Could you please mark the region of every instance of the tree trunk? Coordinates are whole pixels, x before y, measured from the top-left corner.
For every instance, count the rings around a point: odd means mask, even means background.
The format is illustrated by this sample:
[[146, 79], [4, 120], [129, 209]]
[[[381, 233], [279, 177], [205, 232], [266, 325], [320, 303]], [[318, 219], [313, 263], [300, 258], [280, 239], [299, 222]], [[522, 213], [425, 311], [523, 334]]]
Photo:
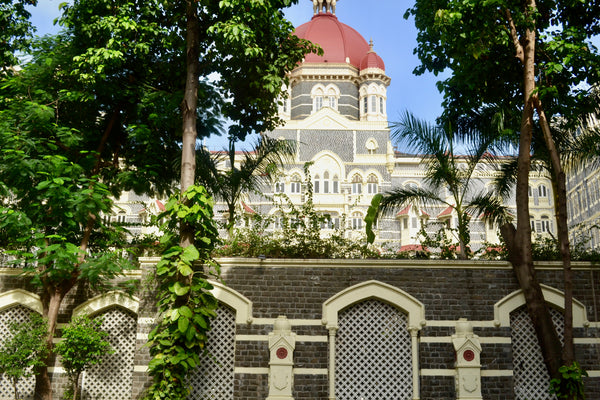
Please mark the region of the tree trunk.
[[[560, 376], [558, 370], [562, 363], [561, 346], [535, 272], [532, 258], [531, 233], [528, 190], [529, 186], [530, 158], [532, 140], [534, 107], [535, 81], [535, 42], [536, 38], [535, 25], [526, 29], [523, 37], [519, 39], [509, 12], [507, 12], [512, 35], [516, 50], [516, 57], [523, 62], [523, 86], [524, 104], [521, 125], [519, 147], [516, 193], [517, 215], [517, 225], [516, 229], [511, 225], [505, 225], [500, 229], [508, 247], [509, 257], [517, 279], [525, 297], [527, 310], [533, 324], [548, 372], [552, 378]], [[524, 6], [532, 12], [536, 10], [536, 0], [528, 0]]]
[[573, 334], [573, 275], [571, 265], [571, 257], [567, 218], [567, 209], [566, 176], [561, 164], [559, 151], [555, 145], [551, 132], [550, 125], [539, 98], [535, 95], [535, 103], [542, 128], [547, 149], [550, 155], [551, 164], [551, 168], [554, 178], [556, 221], [557, 219], [557, 234], [563, 266], [564, 292], [564, 343], [562, 353], [563, 365], [571, 365], [575, 360]]
[[12, 381], [14, 393], [14, 400], [18, 400], [18, 391], [17, 386], [18, 380], [15, 376], [14, 378], [13, 376]]
[[41, 298], [43, 313], [43, 317], [47, 319], [48, 327], [48, 335], [47, 342], [49, 353], [44, 362], [44, 366], [37, 368], [36, 373], [35, 393], [36, 399], [45, 400], [52, 400], [52, 389], [51, 382], [48, 371], [48, 367], [52, 358], [53, 339], [55, 335], [56, 328], [60, 306], [64, 297], [72, 287], [72, 283], [66, 287], [56, 287], [51, 285], [47, 282], [44, 282], [44, 291]]
[[81, 398], [80, 387], [80, 383], [79, 385], [81, 373], [79, 373], [74, 377], [73, 386], [73, 400], [78, 400]]
[[[185, 192], [187, 189], [195, 183], [196, 154], [195, 153], [197, 134], [197, 113], [199, 77], [199, 55], [200, 51], [199, 46], [199, 42], [200, 28], [197, 11], [197, 2], [189, 0], [186, 3], [186, 81], [184, 97], [182, 104], [182, 122], [183, 126], [182, 143], [181, 180], [181, 193]], [[181, 224], [180, 231], [180, 246], [186, 247], [194, 243], [194, 231], [188, 224]]]

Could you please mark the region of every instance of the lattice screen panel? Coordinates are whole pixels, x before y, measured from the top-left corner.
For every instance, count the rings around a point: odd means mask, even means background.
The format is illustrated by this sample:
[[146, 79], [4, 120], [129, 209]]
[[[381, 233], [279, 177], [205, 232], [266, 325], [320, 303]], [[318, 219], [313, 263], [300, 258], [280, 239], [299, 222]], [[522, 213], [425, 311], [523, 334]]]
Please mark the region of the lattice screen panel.
[[114, 353], [106, 355], [101, 363], [90, 368], [84, 375], [82, 387], [83, 387], [83, 400], [129, 400], [131, 396], [131, 390], [136, 340], [137, 322], [135, 316], [121, 308], [115, 307], [101, 314], [103, 321], [101, 326], [103, 330], [109, 333], [108, 340]]
[[228, 307], [221, 305], [217, 311], [217, 317], [211, 320], [211, 330], [208, 332], [206, 348], [210, 355], [201, 357], [201, 363], [197, 369], [190, 375], [189, 379], [192, 389], [189, 398], [191, 400], [203, 400], [207, 399], [216, 400], [233, 400], [234, 388], [235, 335], [236, 324], [235, 323], [235, 311]]
[[[530, 399], [541, 400], [555, 400], [556, 396], [549, 394], [549, 386], [550, 378], [543, 361], [542, 352], [536, 337], [533, 325], [525, 307], [524, 306], [510, 313], [511, 327], [511, 333], [513, 360], [513, 375], [515, 400], [526, 400]], [[562, 313], [556, 309], [550, 308], [550, 311], [554, 325], [562, 342], [564, 334], [564, 322]]]
[[[33, 312], [32, 309], [19, 305], [11, 307], [0, 312], [0, 348], [8, 337], [9, 339], [9, 325], [12, 323], [21, 323], [29, 321]], [[33, 398], [35, 383], [35, 377], [23, 378], [17, 383], [17, 391], [22, 398], [28, 400]], [[0, 399], [13, 399], [14, 397], [13, 383], [2, 375], [0, 378]]]
[[395, 307], [376, 300], [369, 300], [357, 304], [342, 311], [338, 317], [339, 328], [336, 337], [336, 362], [335, 374], [336, 400], [395, 400], [412, 398], [412, 363], [411, 338], [407, 328], [407, 316]]

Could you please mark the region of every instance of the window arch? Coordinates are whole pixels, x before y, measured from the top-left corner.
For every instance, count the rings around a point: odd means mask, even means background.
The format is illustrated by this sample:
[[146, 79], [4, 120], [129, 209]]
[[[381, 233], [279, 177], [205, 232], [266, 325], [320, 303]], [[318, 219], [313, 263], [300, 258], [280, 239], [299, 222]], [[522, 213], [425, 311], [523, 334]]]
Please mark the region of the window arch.
[[332, 193], [339, 193], [339, 178], [337, 174], [336, 173], [333, 177], [332, 186]]
[[189, 382], [192, 388], [189, 398], [202, 398], [224, 400], [233, 400], [234, 396], [235, 337], [237, 324], [248, 324], [253, 321], [252, 312], [252, 302], [240, 293], [215, 281], [209, 281], [213, 286], [212, 293], [219, 303], [219, 307], [216, 311], [217, 316], [211, 320], [211, 329], [207, 334], [206, 350], [211, 357], [202, 357], [200, 365], [189, 374]]
[[294, 194], [302, 193], [301, 192], [301, 178], [299, 174], [293, 174], [291, 179], [290, 188], [290, 192]]
[[313, 100], [313, 113], [318, 111], [324, 107], [329, 107], [335, 110], [339, 109], [338, 108], [338, 104], [340, 95], [340, 90], [336, 85], [332, 84], [325, 86], [321, 84], [316, 84], [311, 91], [311, 97]]
[[[515, 398], [519, 400], [533, 398], [544, 399], [546, 394], [549, 381], [545, 367], [540, 359], [533, 356], [534, 353], [541, 352], [536, 336], [531, 334], [533, 328], [525, 307], [525, 299], [522, 290], [517, 290], [502, 299], [494, 305], [494, 324], [499, 327], [511, 327], [511, 341], [513, 345], [513, 377]], [[553, 321], [555, 324], [562, 324], [562, 312], [564, 305], [564, 294], [559, 290], [549, 286], [541, 284], [542, 293], [551, 313]], [[573, 327], [588, 327], [589, 323], [584, 305], [577, 300], [573, 298]], [[526, 358], [521, 356], [526, 354]]]
[[323, 174], [323, 193], [329, 193], [330, 191], [330, 179], [329, 181], [330, 175], [328, 171], [325, 171]]
[[370, 138], [367, 142], [365, 146], [367, 150], [368, 154], [375, 154], [378, 148], [378, 144], [376, 140], [372, 138]]
[[541, 232], [544, 233], [550, 233], [551, 231], [551, 226], [549, 217], [545, 215], [544, 215], [542, 216], [541, 217]]
[[107, 339], [115, 353], [103, 356], [102, 363], [91, 367], [85, 371], [82, 388], [82, 398], [94, 398], [102, 396], [117, 400], [131, 398], [134, 363], [136, 348], [137, 322], [137, 313], [139, 306], [139, 299], [127, 296], [124, 292], [112, 291], [89, 300], [74, 309], [73, 316], [84, 315], [89, 315], [95, 318], [102, 318], [101, 328], [108, 333]]
[[374, 194], [378, 193], [378, 181], [379, 183], [377, 176], [374, 174], [370, 174], [367, 179], [367, 193], [370, 194]]
[[352, 185], [352, 193], [355, 194], [361, 194], [362, 192], [362, 177], [358, 174], [354, 174], [351, 181]]
[[362, 86], [359, 95], [360, 96], [359, 101], [361, 105], [361, 119], [366, 120], [381, 120], [385, 118], [386, 112], [385, 108], [386, 94], [386, 90], [384, 85], [380, 85], [373, 83]]
[[[366, 281], [351, 287], [329, 298], [323, 305], [323, 322], [330, 331], [329, 338], [330, 356], [329, 363], [329, 398], [343, 399], [370, 398], [389, 398], [410, 399], [419, 398], [418, 332], [424, 324], [425, 316], [423, 304], [403, 291], [392, 286], [378, 281]], [[368, 358], [356, 357], [356, 349], [373, 350]], [[369, 372], [378, 371], [377, 379], [368, 378]], [[357, 385], [357, 379], [364, 379]], [[388, 333], [382, 336], [381, 331]], [[371, 330], [377, 331], [376, 336]]]
[[[0, 337], [4, 338], [8, 338], [10, 334], [9, 328], [12, 323], [22, 323], [30, 321], [33, 314], [36, 313], [41, 314], [42, 310], [41, 302], [39, 296], [21, 289], [16, 289], [0, 294]], [[23, 398], [33, 398], [35, 386], [35, 376], [20, 379], [17, 385], [17, 390]], [[13, 398], [14, 395], [12, 383], [5, 374], [0, 375], [0, 398]]]
[[364, 218], [361, 212], [357, 211], [356, 211], [352, 213], [351, 224], [351, 228], [355, 230], [359, 230], [362, 229], [363, 225], [363, 220]]

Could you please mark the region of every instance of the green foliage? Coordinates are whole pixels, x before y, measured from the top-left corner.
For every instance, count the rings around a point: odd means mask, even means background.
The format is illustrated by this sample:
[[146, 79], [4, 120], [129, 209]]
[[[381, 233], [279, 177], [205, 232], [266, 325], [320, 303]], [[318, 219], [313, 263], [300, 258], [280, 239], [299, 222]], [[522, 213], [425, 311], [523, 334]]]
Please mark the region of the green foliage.
[[373, 231], [373, 226], [376, 222], [379, 205], [383, 197], [382, 194], [378, 193], [373, 197], [367, 212], [365, 219], [366, 224], [365, 228], [367, 236], [367, 243], [372, 244], [375, 239], [375, 234]]
[[[457, 229], [448, 229], [444, 223], [439, 223], [439, 229], [432, 235], [426, 231], [428, 225], [422, 224], [418, 234], [419, 236], [419, 241], [423, 247], [427, 252], [429, 257], [443, 259], [457, 259], [457, 254], [458, 244], [451, 239], [453, 234], [456, 234]], [[470, 256], [470, 251], [468, 248], [466, 253]], [[430, 226], [435, 224], [429, 224]]]
[[105, 340], [108, 334], [101, 329], [102, 319], [91, 319], [87, 316], [79, 316], [62, 329], [61, 340], [55, 347], [55, 352], [61, 356], [61, 363], [69, 379], [70, 386], [63, 397], [66, 400], [75, 400], [79, 398], [78, 384], [81, 373], [91, 366], [100, 363], [105, 355], [111, 353], [109, 342]]
[[537, 29], [535, 64], [536, 83], [548, 117], [560, 115], [563, 119], [558, 123], [577, 124], [580, 116], [592, 110], [595, 105], [586, 97], [591, 87], [600, 80], [600, 73], [596, 67], [600, 61], [598, 50], [590, 39], [600, 32], [600, 22], [592, 16], [600, 13], [600, 6], [595, 2], [560, 0], [544, 0], [536, 2], [537, 10], [530, 10], [526, 2], [474, 0], [417, 0], [404, 17], [413, 17], [418, 31], [416, 53], [422, 63], [414, 70], [418, 75], [428, 71], [438, 74], [450, 70], [437, 85], [444, 96], [445, 119], [453, 120], [482, 109], [482, 105], [493, 105], [510, 115], [516, 113], [517, 119], [508, 118], [506, 128], [519, 132], [520, 116], [523, 105], [522, 85], [523, 81], [522, 66], [517, 59], [513, 40], [510, 34], [510, 16], [521, 36], [528, 26]]
[[[152, 359], [149, 364], [149, 372], [153, 378], [153, 382], [146, 395], [145, 399], [157, 399], [180, 400], [186, 399], [188, 392], [186, 381], [187, 373], [198, 365], [206, 343], [206, 334], [210, 327], [210, 319], [215, 316], [217, 301], [210, 292], [212, 286], [208, 281], [209, 274], [218, 274], [219, 270], [218, 265], [211, 259], [211, 253], [218, 240], [218, 233], [213, 221], [212, 200], [202, 186], [192, 186], [180, 196], [171, 198], [165, 206], [166, 210], [159, 216], [159, 221], [164, 221], [160, 228], [165, 232], [161, 240], [168, 247], [163, 253], [161, 259], [156, 268], [157, 279], [159, 284], [158, 305], [161, 318], [156, 328], [149, 335], [148, 342]], [[195, 244], [184, 248], [176, 244], [177, 230], [179, 221], [184, 221], [193, 227], [195, 234]]]
[[5, 68], [18, 65], [18, 59], [16, 53], [19, 51], [27, 50], [30, 43], [32, 32], [34, 29], [29, 19], [31, 15], [27, 10], [25, 6], [37, 4], [37, 0], [2, 0], [0, 3], [0, 21], [2, 21], [0, 33], [0, 73], [4, 73]]
[[585, 400], [584, 385], [583, 378], [588, 377], [588, 373], [575, 361], [571, 366], [562, 366], [559, 368], [560, 378], [552, 379], [550, 383], [550, 393], [555, 394], [558, 399], [573, 400]]
[[[330, 215], [317, 212], [314, 207], [312, 181], [309, 170], [310, 162], [303, 167], [306, 178], [304, 184], [304, 202], [299, 206], [294, 205], [286, 194], [276, 194], [278, 212], [268, 217], [264, 217], [256, 214], [248, 221], [252, 227], [238, 230], [237, 234], [215, 252], [215, 256], [230, 256], [253, 257], [264, 256], [274, 258], [371, 258], [378, 257], [378, 253], [365, 244], [363, 240], [349, 239], [351, 232], [347, 231], [344, 217], [340, 218], [339, 226], [334, 226]], [[324, 236], [321, 231], [326, 227], [330, 228], [331, 234]], [[276, 223], [279, 227], [268, 232]]]
[[30, 321], [22, 323], [12, 323], [9, 327], [9, 336], [5, 339], [0, 348], [0, 372], [12, 382], [14, 390], [15, 400], [18, 400], [17, 384], [20, 379], [32, 376], [34, 372], [34, 368], [45, 365], [43, 361], [48, 352], [47, 343], [47, 337], [48, 335], [46, 323], [38, 314], [32, 313]]

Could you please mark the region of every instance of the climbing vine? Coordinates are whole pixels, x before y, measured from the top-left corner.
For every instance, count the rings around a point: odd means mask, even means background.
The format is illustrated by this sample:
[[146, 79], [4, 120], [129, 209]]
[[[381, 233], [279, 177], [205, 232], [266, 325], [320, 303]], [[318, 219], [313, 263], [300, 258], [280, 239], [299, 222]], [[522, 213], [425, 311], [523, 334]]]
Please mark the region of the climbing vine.
[[[219, 276], [219, 266], [211, 257], [211, 253], [218, 240], [218, 232], [213, 220], [213, 202], [203, 186], [192, 186], [180, 196], [172, 197], [165, 206], [165, 211], [158, 216], [163, 234], [160, 242], [166, 248], [156, 268], [156, 274], [158, 282], [158, 310], [161, 316], [159, 323], [149, 335], [150, 354], [153, 357], [149, 364], [149, 373], [153, 378], [153, 382], [147, 393], [145, 398], [155, 400], [161, 399], [178, 400], [185, 400], [189, 391], [186, 377], [189, 371], [197, 367], [204, 351], [207, 333], [210, 327], [210, 319], [214, 317], [217, 301], [210, 292], [212, 287], [208, 280], [208, 276]], [[195, 243], [184, 248], [179, 245], [177, 231], [180, 223], [186, 223], [195, 230]]]

